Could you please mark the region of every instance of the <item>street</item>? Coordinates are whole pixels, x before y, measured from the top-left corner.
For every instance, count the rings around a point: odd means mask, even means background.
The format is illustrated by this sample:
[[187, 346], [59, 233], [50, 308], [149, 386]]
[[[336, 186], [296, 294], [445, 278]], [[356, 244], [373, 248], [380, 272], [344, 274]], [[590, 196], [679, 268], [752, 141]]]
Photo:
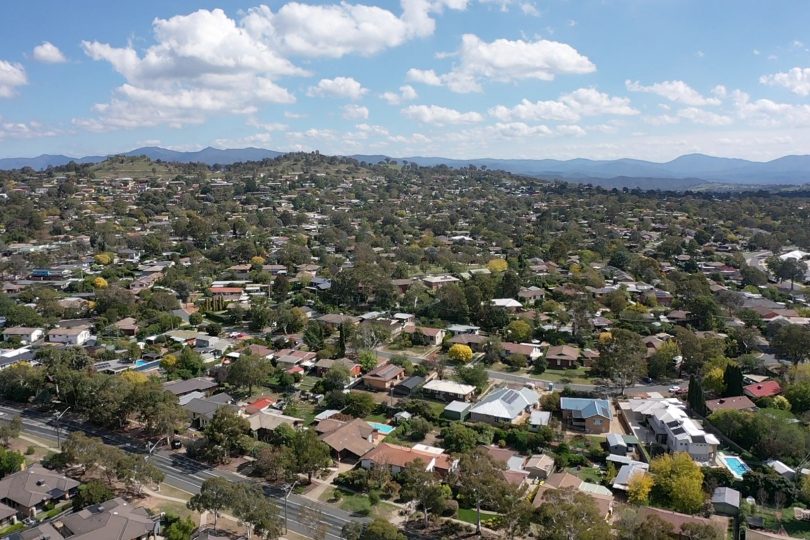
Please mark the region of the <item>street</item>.
[[[290, 530], [306, 537], [313, 537], [313, 529], [319, 526], [312, 521], [317, 520], [325, 529], [325, 540], [341, 540], [341, 528], [350, 521], [368, 521], [368, 519], [354, 516], [330, 505], [311, 500], [296, 494], [291, 494], [287, 501], [288, 526]], [[249, 479], [244, 476], [226, 471], [221, 471], [186, 457], [164, 450], [153, 453], [148, 459], [165, 474], [164, 483], [175, 488], [194, 494], [198, 493], [203, 482], [211, 477], [221, 477], [234, 482], [243, 482]], [[49, 423], [50, 417], [30, 411], [4, 405], [0, 407], [0, 412], [4, 418], [10, 419], [20, 415], [24, 432], [49, 441], [57, 442], [57, 428]], [[143, 443], [121, 435], [107, 432], [97, 428], [69, 420], [64, 419], [58, 423], [62, 441], [69, 431], [82, 431], [91, 436], [99, 437], [106, 443], [134, 453], [146, 453]], [[267, 496], [277, 502], [279, 509], [279, 514], [283, 519], [283, 494], [280, 489], [265, 484], [264, 490]]]

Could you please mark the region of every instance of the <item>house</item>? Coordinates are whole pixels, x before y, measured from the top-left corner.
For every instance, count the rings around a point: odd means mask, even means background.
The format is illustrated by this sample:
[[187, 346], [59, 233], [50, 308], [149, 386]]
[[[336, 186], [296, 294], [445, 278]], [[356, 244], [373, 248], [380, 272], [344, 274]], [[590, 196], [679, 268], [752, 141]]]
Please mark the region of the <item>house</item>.
[[608, 400], [602, 399], [570, 398], [564, 396], [560, 402], [560, 406], [563, 420], [563, 424], [572, 429], [591, 434], [607, 433], [610, 429], [610, 422], [612, 418], [612, 413], [610, 404]]
[[546, 357], [549, 367], [557, 369], [566, 369], [578, 367], [579, 363], [580, 351], [579, 347], [568, 345], [550, 346], [546, 354]]
[[56, 343], [60, 343], [72, 346], [82, 346], [91, 338], [90, 329], [80, 326], [75, 327], [65, 328], [54, 328], [49, 331], [47, 335], [49, 342]]
[[732, 516], [739, 513], [741, 496], [739, 491], [728, 487], [717, 487], [714, 491], [711, 500], [715, 513]]
[[44, 333], [44, 329], [35, 327], [23, 327], [20, 326], [7, 328], [3, 331], [3, 337], [6, 342], [13, 339], [17, 339], [24, 344], [29, 344], [37, 341], [43, 337]]
[[234, 401], [232, 397], [225, 392], [208, 397], [196, 397], [183, 404], [182, 408], [186, 411], [190, 418], [192, 426], [202, 430], [213, 418], [216, 412], [222, 408], [227, 408], [235, 412], [238, 410], [236, 406], [232, 405]]
[[529, 472], [529, 478], [543, 480], [547, 479], [554, 471], [554, 458], [545, 454], [537, 454], [529, 457], [524, 464], [524, 469]]
[[768, 397], [772, 397], [780, 394], [782, 391], [781, 387], [777, 381], [771, 380], [760, 383], [751, 384], [743, 387], [744, 394], [750, 398], [756, 400]]
[[127, 336], [134, 336], [137, 334], [139, 327], [137, 324], [136, 319], [132, 317], [128, 317], [118, 321], [113, 324], [113, 327], [117, 329], [122, 335]]
[[221, 287], [210, 287], [209, 291], [214, 298], [220, 298], [226, 302], [238, 302], [242, 299], [243, 289], [239, 287], [227, 287], [223, 286]]
[[270, 433], [281, 425], [287, 425], [294, 428], [297, 428], [303, 425], [304, 421], [298, 418], [285, 415], [274, 409], [269, 410], [264, 410], [254, 413], [247, 417], [251, 430], [256, 438], [260, 440], [266, 440]]
[[50, 502], [57, 503], [71, 498], [76, 494], [80, 483], [62, 474], [49, 470], [38, 464], [33, 464], [29, 468], [9, 475], [0, 480], [0, 502], [14, 509], [21, 518], [33, 517], [42, 510], [45, 504]]
[[712, 434], [707, 432], [695, 421], [689, 417], [685, 409], [685, 404], [676, 398], [658, 398], [638, 399], [634, 398], [619, 405], [626, 422], [638, 433], [642, 431], [649, 434], [653, 441], [666, 445], [670, 452], [686, 452], [696, 461], [705, 463], [714, 461], [720, 441]]
[[359, 377], [361, 374], [361, 366], [356, 362], [347, 358], [332, 359], [324, 358], [317, 361], [314, 366], [315, 371], [315, 375], [321, 377], [335, 365], [342, 365], [348, 369], [350, 377], [355, 378]]
[[756, 405], [747, 396], [736, 396], [732, 397], [722, 398], [706, 401], [705, 405], [709, 412], [712, 413], [723, 410], [753, 411], [756, 409]]
[[325, 314], [315, 320], [325, 325], [329, 331], [336, 331], [340, 325], [345, 324], [351, 326], [353, 326], [359, 323], [361, 318], [349, 315], [334, 313]]
[[608, 433], [606, 440], [608, 450], [610, 454], [621, 455], [626, 455], [628, 451], [628, 446], [625, 441], [622, 435], [614, 433]]
[[207, 395], [211, 395], [212, 391], [218, 387], [218, 383], [215, 382], [213, 378], [207, 377], [198, 377], [190, 379], [184, 380], [169, 381], [163, 384], [164, 389], [179, 397], [195, 392], [201, 392]]
[[61, 516], [57, 520], [44, 522], [32, 529], [10, 536], [9, 540], [106, 540], [110, 539], [121, 540], [146, 540], [156, 538], [160, 531], [160, 515], [151, 515], [143, 508], [136, 507], [122, 498], [116, 498]]
[[321, 440], [330, 447], [332, 453], [338, 462], [351, 462], [358, 459], [366, 454], [375, 447], [376, 441], [374, 436], [378, 434], [378, 430], [362, 419], [354, 419], [350, 421], [337, 420], [331, 417], [319, 422], [315, 428]]
[[470, 403], [462, 401], [453, 401], [444, 408], [442, 415], [449, 419], [463, 421], [469, 416], [469, 409], [473, 406]]
[[532, 410], [530, 414], [529, 421], [529, 427], [530, 431], [538, 431], [542, 427], [548, 426], [551, 418], [551, 413], [548, 411]]
[[421, 390], [423, 394], [444, 401], [470, 401], [473, 397], [477, 388], [471, 385], [463, 384], [448, 380], [442, 380], [434, 379], [423, 385]]
[[435, 291], [448, 284], [458, 283], [460, 279], [447, 275], [441, 275], [437, 276], [427, 276], [421, 279], [423, 282], [430, 290]]
[[261, 396], [245, 406], [244, 411], [245, 415], [252, 415], [258, 412], [264, 411], [273, 405], [277, 401], [274, 397], [270, 396]]
[[543, 356], [539, 346], [531, 344], [506, 342], [502, 342], [501, 346], [503, 354], [510, 355], [514, 354], [524, 356], [529, 362], [533, 362]]
[[531, 286], [529, 287], [525, 287], [520, 289], [518, 293], [518, 298], [524, 302], [529, 303], [533, 303], [544, 298], [545, 294], [545, 290], [539, 287], [535, 286]]
[[773, 470], [778, 474], [783, 477], [789, 480], [794, 480], [796, 476], [796, 471], [780, 461], [771, 459], [766, 462], [766, 465]]
[[317, 358], [317, 354], [313, 352], [288, 349], [283, 349], [278, 351], [277, 352], [275, 358], [276, 365], [281, 369], [288, 369], [298, 365], [309, 367], [314, 365]]
[[676, 538], [688, 538], [679, 534], [685, 524], [707, 525], [713, 528], [717, 531], [717, 538], [725, 538], [729, 527], [729, 518], [720, 516], [713, 516], [707, 518], [679, 513], [673, 511], [650, 507], [640, 507], [639, 511], [644, 518], [651, 516], [655, 516], [668, 523], [672, 526]]
[[404, 378], [404, 368], [391, 364], [384, 364], [374, 369], [363, 376], [363, 381], [366, 386], [371, 389], [381, 391], [387, 391]]
[[412, 342], [417, 345], [436, 346], [441, 345], [442, 342], [446, 334], [444, 329], [418, 326], [412, 323], [408, 323], [403, 327], [402, 332], [411, 335]]
[[501, 464], [505, 467], [502, 472], [504, 479], [509, 483], [518, 488], [529, 480], [530, 473], [524, 469], [525, 458], [521, 456], [515, 451], [493, 445], [484, 447], [493, 462]]
[[469, 346], [474, 352], [481, 352], [489, 339], [488, 337], [476, 334], [455, 334], [450, 340], [451, 346], [455, 344], [460, 344]]
[[551, 473], [546, 480], [539, 488], [532, 502], [535, 509], [544, 503], [546, 493], [552, 490], [568, 489], [578, 491], [592, 497], [601, 515], [607, 519], [613, 511], [613, 495], [610, 490], [600, 485], [584, 482], [579, 478], [574, 475], [567, 472], [561, 472], [557, 473]]
[[490, 300], [493, 307], [504, 309], [508, 311], [513, 312], [519, 310], [524, 306], [520, 302], [514, 299], [510, 298], [499, 298]]
[[361, 457], [360, 466], [368, 470], [374, 466], [387, 468], [395, 476], [411, 463], [419, 459], [424, 463], [426, 471], [446, 474], [454, 470], [459, 461], [444, 453], [442, 449], [430, 447], [423, 445], [416, 445], [412, 448], [386, 443], [382, 443]]
[[407, 378], [406, 378], [394, 386], [393, 391], [394, 394], [400, 396], [410, 396], [418, 390], [425, 382], [425, 378], [420, 376], [412, 376]]
[[499, 424], [508, 423], [513, 424], [520, 423], [538, 403], [539, 397], [535, 391], [526, 387], [517, 390], [507, 387], [496, 390], [486, 395], [470, 409], [470, 420], [476, 422], [484, 422], [492, 424]]
[[627, 491], [631, 480], [636, 474], [646, 474], [649, 469], [649, 464], [633, 460], [630, 460], [628, 463], [624, 464], [619, 468], [611, 486], [614, 489], [622, 491]]

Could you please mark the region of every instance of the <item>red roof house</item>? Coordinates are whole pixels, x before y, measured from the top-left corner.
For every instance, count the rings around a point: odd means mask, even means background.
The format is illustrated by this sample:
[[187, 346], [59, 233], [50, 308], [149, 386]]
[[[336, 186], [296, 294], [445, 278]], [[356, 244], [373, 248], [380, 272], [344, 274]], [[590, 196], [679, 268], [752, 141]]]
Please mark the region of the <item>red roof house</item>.
[[743, 389], [745, 395], [753, 399], [759, 399], [779, 395], [782, 391], [781, 387], [777, 381], [771, 380], [765, 381], [745, 386]]

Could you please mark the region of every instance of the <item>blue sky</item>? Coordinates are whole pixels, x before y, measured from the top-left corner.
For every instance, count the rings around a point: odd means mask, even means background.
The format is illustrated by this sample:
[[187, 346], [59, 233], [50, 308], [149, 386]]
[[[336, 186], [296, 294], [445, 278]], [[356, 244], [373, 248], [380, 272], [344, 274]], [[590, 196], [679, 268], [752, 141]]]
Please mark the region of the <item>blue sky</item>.
[[810, 152], [810, 1], [688, 0], [410, 0], [351, 2], [229, 2], [43, 0], [2, 3], [4, 30], [0, 35], [0, 157], [61, 153], [74, 156], [119, 152], [150, 144], [182, 150], [252, 146], [282, 150], [319, 150], [325, 153], [521, 158], [630, 157], [663, 161], [691, 152], [760, 160]]

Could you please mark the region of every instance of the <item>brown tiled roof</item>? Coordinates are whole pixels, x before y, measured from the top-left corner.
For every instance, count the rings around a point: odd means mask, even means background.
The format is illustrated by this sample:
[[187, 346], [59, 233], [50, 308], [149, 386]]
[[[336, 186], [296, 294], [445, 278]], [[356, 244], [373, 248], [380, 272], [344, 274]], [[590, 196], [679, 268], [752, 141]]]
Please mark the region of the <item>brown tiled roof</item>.
[[364, 455], [374, 448], [373, 443], [369, 442], [369, 438], [376, 430], [362, 419], [356, 419], [349, 422], [342, 422], [335, 420], [328, 419], [319, 423], [316, 429], [320, 431], [323, 423], [327, 423], [324, 428], [333, 428], [331, 431], [325, 432], [321, 435], [321, 440], [337, 452], [342, 452], [347, 451], [356, 456], [359, 457]]

